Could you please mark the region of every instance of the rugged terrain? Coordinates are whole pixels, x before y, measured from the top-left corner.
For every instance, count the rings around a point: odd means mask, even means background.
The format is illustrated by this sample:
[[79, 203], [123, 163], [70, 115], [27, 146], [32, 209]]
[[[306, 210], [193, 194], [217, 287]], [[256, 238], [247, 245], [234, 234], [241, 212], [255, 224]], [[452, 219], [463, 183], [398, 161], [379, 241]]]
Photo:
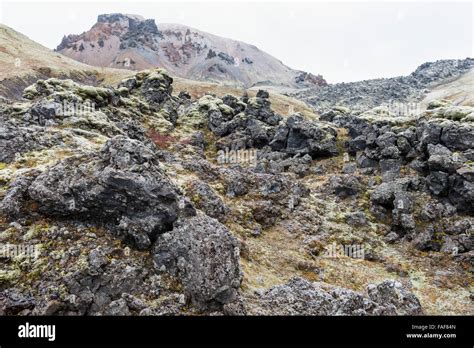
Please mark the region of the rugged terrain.
[[[171, 314], [202, 313], [246, 314], [472, 314], [472, 280], [470, 270], [472, 259], [473, 167], [473, 108], [453, 106], [448, 102], [433, 102], [418, 120], [371, 115], [357, 116], [339, 110], [331, 122], [306, 119], [298, 113], [285, 118], [273, 111], [266, 91], [259, 91], [255, 97], [206, 95], [196, 100], [183, 91], [172, 92], [172, 79], [162, 70], [149, 70], [125, 79], [115, 88], [94, 87], [58, 79], [41, 80], [24, 90], [25, 102], [2, 101], [0, 137], [2, 194], [2, 243], [35, 245], [41, 250], [37, 259], [23, 255], [2, 259], [0, 306], [4, 314]], [[219, 161], [219, 149], [256, 149], [256, 161]], [[331, 245], [363, 245], [364, 258], [332, 257], [326, 250]], [[69, 103], [94, 106], [69, 114], [60, 106]]]
[[271, 85], [277, 87], [289, 87], [296, 88], [327, 84], [322, 77], [289, 68], [280, 61], [252, 45], [206, 33], [196, 29], [177, 24], [155, 24], [154, 19], [145, 19], [141, 16], [116, 14], [99, 15], [97, 22], [90, 30], [79, 35], [66, 35], [56, 50], [62, 54], [81, 62], [95, 66], [140, 70], [157, 67], [164, 68], [172, 75], [193, 80], [215, 82], [246, 87], [257, 85]]
[[[327, 102], [318, 114], [306, 103], [262, 89], [257, 91], [173, 77], [163, 69], [135, 71], [94, 68], [57, 55], [4, 27], [0, 58], [10, 65], [2, 71], [0, 113], [0, 314], [23, 315], [192, 315], [196, 314], [231, 315], [370, 315], [473, 314], [472, 237], [474, 218], [474, 109], [470, 85], [472, 59], [424, 64], [398, 87], [402, 94], [388, 95], [398, 79], [376, 80], [370, 89], [363, 89], [364, 84], [336, 85], [302, 91], [295, 96], [311, 103], [311, 98]], [[413, 114], [396, 114], [383, 103], [388, 100], [403, 103], [420, 100], [425, 105]], [[32, 83], [25, 88], [26, 78], [12, 82], [14, 57], [21, 57], [21, 76], [30, 76]], [[47, 67], [59, 73], [54, 77], [35, 75], [35, 67]], [[38, 53], [31, 55], [27, 47], [36, 47]], [[346, 100], [352, 92], [362, 98]], [[77, 68], [80, 78], [68, 74]]]
[[[90, 84], [96, 86], [115, 86], [123, 79], [134, 74], [133, 71], [123, 69], [105, 68], [96, 67], [81, 63], [57, 53], [33, 41], [27, 37], [6, 26], [0, 24], [0, 60], [2, 64], [0, 68], [0, 97], [17, 100], [21, 100], [23, 96], [23, 90], [30, 85], [40, 79], [54, 78], [71, 79], [76, 82]], [[206, 94], [214, 94], [220, 96], [227, 94], [241, 95], [246, 90], [237, 86], [227, 86], [217, 83], [191, 80], [174, 76], [174, 85], [177, 90], [186, 90], [194, 98], [199, 98]], [[270, 99], [276, 111], [284, 115], [294, 112], [301, 112], [306, 116], [312, 118], [316, 117], [312, 108], [304, 102], [294, 98], [277, 93], [272, 93]], [[249, 95], [255, 96], [257, 90], [248, 90]]]
[[[326, 86], [317, 86], [298, 91], [288, 93], [312, 105], [319, 112], [327, 111], [335, 106], [348, 107], [354, 112], [360, 113], [376, 107], [397, 107], [397, 104], [403, 103], [410, 109], [410, 102], [413, 109], [417, 102], [422, 104], [420, 106], [423, 110], [432, 99], [450, 99], [454, 104], [474, 106], [473, 96], [474, 82], [473, 78], [474, 58], [467, 58], [463, 60], [441, 60], [434, 62], [428, 62], [421, 65], [410, 75], [391, 78], [385, 78], [346, 83], [331, 84]], [[414, 115], [422, 110], [409, 110]]]

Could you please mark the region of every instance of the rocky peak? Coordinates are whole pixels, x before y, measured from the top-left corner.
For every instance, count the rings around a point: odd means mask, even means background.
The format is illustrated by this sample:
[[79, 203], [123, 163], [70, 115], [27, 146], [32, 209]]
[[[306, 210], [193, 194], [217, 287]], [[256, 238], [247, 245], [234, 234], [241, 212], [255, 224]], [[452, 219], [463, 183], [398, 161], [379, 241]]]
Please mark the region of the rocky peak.
[[290, 87], [295, 88], [326, 85], [322, 76], [295, 70], [286, 66], [280, 61], [252, 45], [237, 41], [216, 36], [184, 25], [156, 23], [153, 19], [146, 19], [140, 16], [115, 13], [99, 15], [97, 23], [88, 31], [79, 35], [66, 35], [56, 50], [61, 53], [81, 62], [96, 66], [141, 70], [156, 67], [164, 68], [173, 75], [195, 80], [204, 80], [246, 87], [270, 85], [280, 87]]
[[120, 13], [116, 13], [112, 14], [102, 14], [98, 16], [97, 22], [102, 23], [112, 23], [124, 21], [132, 21], [136, 22], [138, 21], [142, 21], [146, 20], [141, 16], [137, 15], [122, 14]]
[[144, 17], [137, 15], [114, 13], [116, 14], [105, 14], [99, 15], [96, 25], [100, 31], [106, 33], [109, 24], [115, 27], [120, 27], [124, 29], [122, 33], [118, 33], [118, 36], [126, 35], [131, 37], [130, 33], [136, 36], [151, 34], [161, 35], [157, 27], [154, 19], [145, 19]]
[[324, 79], [322, 75], [316, 75], [306, 72], [302, 71], [299, 75], [295, 77], [295, 81], [298, 83], [306, 83], [307, 85], [326, 86], [328, 85], [327, 81]]

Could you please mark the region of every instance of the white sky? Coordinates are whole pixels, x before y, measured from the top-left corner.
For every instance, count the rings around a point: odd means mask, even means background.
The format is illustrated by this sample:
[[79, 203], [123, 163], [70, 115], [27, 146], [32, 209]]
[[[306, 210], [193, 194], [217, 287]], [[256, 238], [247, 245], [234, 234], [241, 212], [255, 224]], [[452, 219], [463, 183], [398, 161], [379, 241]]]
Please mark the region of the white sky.
[[321, 74], [330, 82], [353, 81], [372, 78], [407, 75], [423, 62], [440, 59], [473, 57], [473, 22], [474, 10], [472, 1], [454, 2], [352, 2], [320, 2], [224, 1], [216, 2], [114, 1], [99, 2], [85, 1], [65, 1], [57, 2], [0, 0], [0, 22], [7, 25], [49, 48], [55, 48], [65, 34], [78, 34], [89, 29], [95, 22], [99, 14], [116, 12], [136, 14], [155, 19], [159, 29], [159, 23], [179, 23], [218, 35], [250, 43], [271, 54], [290, 67]]

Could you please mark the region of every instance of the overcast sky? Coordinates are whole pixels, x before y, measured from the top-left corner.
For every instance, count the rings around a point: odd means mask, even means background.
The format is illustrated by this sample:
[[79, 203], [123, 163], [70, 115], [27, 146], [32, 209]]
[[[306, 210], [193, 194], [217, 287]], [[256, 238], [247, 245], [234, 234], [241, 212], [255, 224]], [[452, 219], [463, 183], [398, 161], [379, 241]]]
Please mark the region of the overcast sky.
[[250, 43], [271, 54], [290, 67], [321, 74], [330, 82], [354, 81], [372, 78], [407, 75], [423, 62], [440, 59], [473, 57], [473, 5], [471, 1], [457, 2], [395, 2], [391, 3], [359, 2], [261, 2], [250, 1], [244, 2], [172, 2], [156, 1], [152, 2], [110, 1], [105, 2], [75, 1], [47, 2], [39, 1], [31, 2], [0, 0], [0, 22], [9, 26], [50, 48], [55, 48], [65, 34], [77, 34], [87, 30], [95, 23], [98, 14], [118, 12], [136, 14], [155, 19], [159, 28], [159, 23], [179, 23], [218, 35]]

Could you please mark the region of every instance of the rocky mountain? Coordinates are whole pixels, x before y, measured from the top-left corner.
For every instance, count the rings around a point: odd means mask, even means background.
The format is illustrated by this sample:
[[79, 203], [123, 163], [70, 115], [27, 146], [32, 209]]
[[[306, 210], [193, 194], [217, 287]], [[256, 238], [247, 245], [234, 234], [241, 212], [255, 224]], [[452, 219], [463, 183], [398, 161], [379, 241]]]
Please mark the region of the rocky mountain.
[[[100, 68], [81, 63], [55, 52], [33, 41], [26, 36], [4, 25], [0, 25], [0, 83], [0, 97], [17, 100], [23, 100], [23, 90], [40, 79], [56, 78], [65, 79], [70, 79], [76, 82], [97, 86], [105, 86], [116, 85], [123, 79], [134, 74], [134, 72], [126, 69]], [[218, 83], [202, 82], [175, 77], [174, 84], [177, 90], [185, 90], [194, 98], [198, 98], [206, 94], [212, 94], [220, 96], [228, 94], [242, 94], [244, 89], [233, 86], [224, 86]], [[273, 92], [270, 98], [275, 109], [283, 115], [293, 112], [300, 112], [309, 117], [316, 117], [312, 109], [305, 103], [294, 98]], [[248, 90], [249, 95], [254, 96], [256, 91]]]
[[139, 70], [156, 67], [165, 68], [171, 75], [194, 80], [217, 82], [246, 87], [257, 85], [269, 85], [298, 88], [307, 86], [326, 85], [325, 81], [321, 76], [291, 69], [275, 58], [252, 45], [203, 32], [183, 25], [155, 23], [154, 19], [145, 19], [141, 16], [118, 14], [98, 15], [98, 21], [90, 30], [79, 35], [66, 35], [55, 51], [81, 62], [95, 66]]
[[[472, 100], [473, 91], [472, 82], [472, 72], [474, 68], [474, 58], [467, 58], [463, 60], [441, 60], [434, 62], [428, 62], [421, 65], [410, 75], [392, 78], [386, 78], [347, 83], [340, 83], [314, 87], [295, 92], [290, 94], [310, 104], [319, 112], [325, 112], [336, 106], [348, 107], [354, 112], [363, 112], [375, 107], [379, 107], [384, 104], [397, 103], [421, 102], [432, 89], [440, 89], [439, 85], [450, 83], [454, 80], [468, 74], [462, 84], [463, 88], [452, 94], [456, 104], [468, 104], [473, 105]], [[442, 93], [437, 93], [437, 98], [450, 96]]]

